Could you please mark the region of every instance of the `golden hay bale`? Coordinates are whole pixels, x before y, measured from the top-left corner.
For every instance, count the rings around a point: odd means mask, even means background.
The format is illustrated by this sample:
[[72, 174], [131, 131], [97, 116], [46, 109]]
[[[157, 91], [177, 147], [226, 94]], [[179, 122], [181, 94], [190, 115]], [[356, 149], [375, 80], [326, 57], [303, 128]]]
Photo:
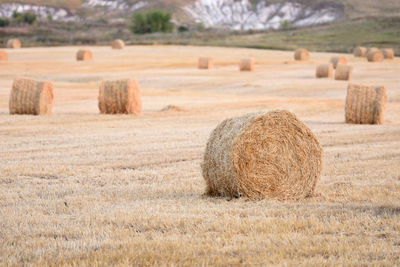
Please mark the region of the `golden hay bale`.
[[271, 198], [283, 200], [288, 199], [300, 199], [311, 195], [320, 176], [322, 164], [322, 149], [316, 137], [309, 128], [288, 111], [277, 110], [266, 113], [253, 113], [240, 117], [225, 119], [212, 132], [207, 144], [202, 165], [202, 173], [207, 185], [207, 194], [213, 196], [239, 197], [244, 196], [252, 199]]
[[88, 61], [92, 60], [93, 56], [91, 51], [89, 50], [79, 50], [77, 53], [76, 57], [77, 61]]
[[352, 76], [353, 67], [351, 66], [340, 64], [339, 63], [336, 69], [335, 76], [335, 80], [350, 80]]
[[0, 61], [8, 61], [8, 54], [4, 51], [0, 51]]
[[368, 53], [379, 50], [378, 48], [374, 47], [371, 47], [367, 48], [366, 56], [367, 54], [368, 56]]
[[347, 60], [346, 57], [342, 56], [333, 56], [332, 58], [331, 56], [330, 63], [334, 64], [333, 65], [334, 69], [336, 69], [338, 64], [342, 64], [346, 65], [347, 64]]
[[11, 39], [9, 40], [8, 40], [7, 44], [7, 48], [12, 49], [17, 49], [21, 48], [21, 43], [19, 39]]
[[200, 57], [198, 61], [198, 68], [201, 69], [209, 69], [213, 68], [213, 59], [209, 57]]
[[380, 62], [384, 60], [384, 56], [382, 52], [379, 50], [372, 50], [367, 54], [367, 58], [369, 62]]
[[346, 123], [363, 124], [383, 124], [384, 116], [384, 111], [387, 98], [386, 93], [386, 89], [382, 86], [376, 87], [357, 85], [353, 84], [349, 84], [347, 91], [347, 94], [345, 108], [345, 117]]
[[124, 49], [125, 45], [124, 41], [120, 39], [116, 39], [118, 40], [114, 40], [112, 43], [112, 49]]
[[10, 114], [27, 114], [38, 115], [51, 114], [53, 103], [53, 86], [51, 82], [44, 81], [37, 81], [29, 79], [18, 78], [14, 80], [10, 96], [9, 103], [9, 108]]
[[353, 52], [354, 56], [357, 57], [365, 57], [367, 52], [367, 48], [366, 47], [362, 47], [358, 46], [360, 47], [356, 47]]
[[304, 49], [300, 48], [302, 49], [297, 49], [294, 56], [295, 60], [299, 60], [300, 61], [305, 60], [309, 60], [309, 54], [308, 50]]
[[140, 115], [142, 107], [140, 90], [137, 82], [135, 79], [127, 80], [107, 81], [103, 81], [100, 86], [99, 92], [98, 103], [100, 113], [105, 114], [131, 114]]
[[327, 64], [321, 64], [317, 66], [316, 71], [316, 77], [319, 78], [332, 78], [333, 76], [334, 71], [333, 64], [329, 64], [331, 63]]
[[383, 54], [385, 59], [394, 59], [394, 50], [392, 49], [383, 49], [381, 50]]
[[239, 66], [240, 71], [254, 71], [254, 60], [252, 59], [242, 59]]

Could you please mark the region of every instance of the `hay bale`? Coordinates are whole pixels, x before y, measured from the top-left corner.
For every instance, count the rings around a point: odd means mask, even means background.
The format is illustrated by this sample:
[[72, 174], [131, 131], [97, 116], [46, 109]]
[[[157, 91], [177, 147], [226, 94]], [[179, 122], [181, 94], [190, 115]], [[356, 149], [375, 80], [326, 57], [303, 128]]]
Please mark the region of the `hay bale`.
[[335, 80], [350, 80], [352, 76], [353, 67], [351, 66], [340, 64], [339, 63], [336, 69], [335, 76]]
[[9, 103], [9, 108], [10, 114], [27, 114], [38, 115], [51, 114], [53, 103], [53, 86], [51, 82], [45, 81], [37, 81], [29, 79], [18, 78], [14, 80], [10, 96]]
[[392, 49], [383, 49], [381, 50], [383, 54], [385, 59], [394, 59], [395, 55], [394, 57], [394, 50]]
[[316, 77], [319, 78], [332, 78], [333, 76], [334, 71], [333, 64], [329, 64], [331, 63], [327, 64], [321, 64], [317, 66], [316, 71]]
[[209, 57], [200, 57], [198, 61], [198, 69], [209, 69], [213, 68], [213, 59]]
[[0, 61], [8, 61], [8, 54], [4, 51], [0, 51]]
[[372, 50], [367, 54], [367, 58], [368, 62], [380, 62], [384, 60], [384, 56], [382, 52], [379, 50]]
[[304, 49], [300, 48], [302, 49], [297, 49], [294, 56], [295, 60], [301, 61], [305, 60], [309, 60], [309, 54], [308, 50]]
[[127, 80], [107, 81], [103, 81], [100, 86], [99, 92], [98, 103], [100, 113], [105, 114], [131, 114], [140, 115], [142, 106], [141, 105], [141, 96], [139, 87], [137, 82], [135, 79]]
[[331, 56], [330, 63], [334, 64], [333, 65], [334, 69], [336, 69], [338, 64], [342, 64], [346, 65], [347, 64], [347, 60], [346, 57], [342, 56], [333, 56], [332, 58]]
[[89, 50], [79, 50], [77, 53], [76, 57], [77, 61], [88, 61], [92, 60], [93, 56], [91, 51]]
[[17, 49], [21, 48], [21, 43], [19, 39], [11, 39], [7, 41], [7, 48], [12, 49]]
[[358, 46], [360, 47], [356, 47], [353, 52], [354, 56], [357, 57], [365, 57], [367, 52], [367, 48], [366, 47], [362, 47]]
[[366, 56], [367, 54], [368, 56], [368, 53], [379, 50], [378, 48], [374, 47], [369, 47], [371, 48], [367, 48]]
[[116, 39], [118, 40], [114, 40], [112, 43], [112, 49], [124, 49], [125, 45], [124, 41], [120, 39]]
[[311, 195], [320, 176], [322, 164], [322, 149], [317, 139], [310, 129], [290, 112], [278, 110], [267, 113], [254, 113], [239, 117], [226, 119], [217, 126], [211, 134], [207, 144], [202, 165], [202, 173], [207, 185], [207, 194], [213, 196], [239, 197], [243, 196], [253, 199], [271, 198], [283, 200], [288, 199], [301, 199]]
[[345, 108], [345, 117], [346, 123], [361, 124], [383, 124], [384, 116], [384, 111], [387, 98], [385, 86], [380, 86], [376, 87], [351, 84], [350, 83], [347, 90], [347, 94]]
[[240, 71], [254, 71], [254, 60], [252, 59], [242, 59], [239, 66]]

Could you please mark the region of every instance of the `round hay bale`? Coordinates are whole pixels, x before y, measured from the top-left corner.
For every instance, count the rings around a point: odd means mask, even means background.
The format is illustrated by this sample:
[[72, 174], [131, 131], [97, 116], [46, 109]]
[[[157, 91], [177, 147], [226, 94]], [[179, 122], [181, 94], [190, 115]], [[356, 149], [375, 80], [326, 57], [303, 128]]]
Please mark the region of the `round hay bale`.
[[322, 165], [322, 149], [316, 137], [309, 128], [288, 111], [277, 110], [266, 113], [254, 113], [243, 116], [224, 120], [213, 130], [207, 144], [202, 165], [202, 173], [207, 185], [206, 193], [211, 196], [244, 197], [252, 199], [272, 198], [282, 200], [292, 199], [297, 200], [312, 195], [317, 182], [320, 176]]
[[381, 50], [383, 54], [385, 59], [394, 59], [394, 50], [392, 49], [383, 49]]
[[339, 63], [336, 69], [335, 76], [335, 80], [350, 80], [352, 76], [353, 67], [351, 66], [340, 64]]
[[309, 60], [309, 54], [308, 50], [301, 48], [295, 51], [294, 59], [299, 61], [308, 60]]
[[213, 68], [213, 59], [209, 57], [200, 57], [198, 61], [198, 69], [209, 69]]
[[347, 91], [347, 94], [345, 108], [345, 117], [346, 123], [361, 124], [383, 124], [384, 116], [384, 111], [387, 99], [386, 90], [384, 86], [377, 86], [377, 87], [349, 84]]
[[239, 70], [242, 71], [254, 71], [254, 60], [252, 59], [242, 59], [239, 66]]
[[368, 62], [382, 62], [384, 60], [384, 56], [382, 52], [379, 50], [372, 50], [367, 54], [367, 58]]
[[379, 50], [378, 48], [374, 47], [369, 47], [371, 48], [367, 48], [366, 56], [367, 54], [368, 56], [368, 53]]
[[357, 57], [365, 57], [367, 52], [367, 48], [365, 47], [356, 47], [353, 52], [354, 56]]
[[116, 39], [118, 40], [114, 40], [112, 43], [112, 49], [124, 49], [125, 45], [124, 41], [120, 39]]
[[140, 115], [141, 113], [142, 107], [140, 90], [137, 82], [135, 79], [127, 80], [107, 81], [103, 81], [100, 86], [99, 93], [98, 102], [99, 100], [98, 106], [101, 114], [129, 114]]
[[91, 51], [89, 50], [79, 50], [77, 53], [76, 57], [77, 61], [88, 61], [92, 60], [93, 56]]
[[7, 48], [12, 49], [17, 49], [21, 48], [21, 43], [19, 39], [11, 39], [7, 41]]
[[45, 81], [37, 81], [29, 79], [16, 78], [13, 83], [9, 101], [9, 108], [10, 114], [23, 114], [40, 115], [51, 114], [53, 103], [54, 96], [53, 93], [53, 86], [51, 82]]
[[0, 51], [0, 61], [8, 61], [8, 54], [4, 51]]
[[332, 58], [331, 56], [330, 63], [334, 64], [333, 65], [334, 69], [336, 69], [338, 64], [342, 64], [346, 65], [347, 64], [347, 60], [346, 57], [342, 56], [333, 56]]
[[333, 64], [329, 63], [330, 64], [321, 64], [317, 66], [316, 71], [316, 77], [319, 78], [332, 78], [333, 76], [334, 71]]

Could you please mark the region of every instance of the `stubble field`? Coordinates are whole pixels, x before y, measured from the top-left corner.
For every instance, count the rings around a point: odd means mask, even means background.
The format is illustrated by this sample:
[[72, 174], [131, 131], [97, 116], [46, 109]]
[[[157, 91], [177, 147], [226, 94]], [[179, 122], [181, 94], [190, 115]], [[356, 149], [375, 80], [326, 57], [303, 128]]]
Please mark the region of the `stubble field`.
[[[120, 52], [106, 47], [91, 48], [95, 59], [91, 62], [75, 62], [75, 54], [79, 47], [31, 48], [9, 51], [9, 61], [0, 63], [0, 265], [127, 265], [278, 265], [361, 265], [400, 265], [400, 59], [370, 64], [364, 59], [346, 55], [354, 69], [353, 82], [368, 85], [385, 85], [388, 95], [384, 126], [344, 124], [344, 104], [347, 82], [330, 79], [314, 79], [316, 63], [327, 62], [333, 54], [312, 52], [310, 62], [297, 63], [293, 61], [293, 52], [203, 47], [151, 46], [130, 46]], [[273, 200], [253, 201], [242, 199], [211, 198], [204, 195], [205, 183], [201, 175], [200, 163], [210, 131], [224, 118], [256, 111], [286, 109], [292, 111], [314, 131], [323, 146], [323, 172], [313, 197], [297, 202], [281, 202]], [[55, 88], [55, 101], [52, 116], [8, 115], [8, 99], [13, 79], [20, 76], [52, 81]], [[126, 115], [100, 115], [97, 106], [98, 87], [102, 79], [136, 78], [142, 91], [143, 115], [138, 117]], [[250, 73], [238, 72], [239, 59], [252, 56], [256, 61], [255, 71]], [[213, 56], [216, 67], [211, 70], [197, 70], [198, 56]], [[177, 105], [181, 110], [159, 111], [169, 105]]]

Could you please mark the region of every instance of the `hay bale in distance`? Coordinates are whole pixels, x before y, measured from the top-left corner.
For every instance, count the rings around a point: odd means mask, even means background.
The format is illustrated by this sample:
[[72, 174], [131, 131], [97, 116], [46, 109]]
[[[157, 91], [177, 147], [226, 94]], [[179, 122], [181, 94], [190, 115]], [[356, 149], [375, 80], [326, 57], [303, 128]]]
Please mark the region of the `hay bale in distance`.
[[350, 80], [352, 76], [353, 67], [351, 66], [340, 64], [339, 63], [336, 69], [335, 76], [335, 80]]
[[333, 56], [332, 58], [331, 56], [330, 63], [334, 64], [333, 65], [333, 67], [335, 70], [338, 64], [342, 64], [346, 65], [347, 64], [347, 60], [346, 57], [342, 56]]
[[45, 81], [37, 81], [29, 79], [16, 78], [13, 83], [9, 101], [9, 110], [10, 114], [25, 114], [40, 115], [51, 114], [53, 103], [54, 96], [53, 93], [53, 86], [51, 82]]
[[295, 55], [294, 56], [295, 60], [301, 61], [305, 60], [309, 60], [309, 54], [308, 50], [300, 48], [295, 51]]
[[367, 54], [367, 58], [368, 62], [382, 62], [384, 60], [384, 56], [382, 52], [383, 51], [377, 50], [372, 50]]
[[365, 57], [367, 52], [367, 48], [365, 47], [361, 47], [359, 46], [355, 48], [353, 52], [354, 56], [357, 57]]
[[242, 59], [239, 66], [240, 71], [254, 71], [254, 60], [252, 59]]
[[213, 59], [209, 57], [200, 57], [198, 61], [198, 69], [209, 69], [213, 68]]
[[394, 59], [394, 50], [392, 49], [383, 49], [381, 50], [383, 54], [385, 59]]
[[243, 196], [252, 199], [270, 198], [283, 200], [290, 199], [301, 199], [311, 195], [320, 176], [322, 164], [322, 149], [316, 137], [309, 128], [288, 111], [277, 110], [266, 113], [253, 113], [240, 117], [226, 119], [213, 130], [207, 144], [202, 165], [202, 173], [207, 185], [207, 194], [213, 196], [239, 197]]
[[118, 40], [114, 40], [112, 43], [112, 49], [124, 49], [125, 45], [124, 41], [120, 39], [116, 39]]
[[21, 48], [21, 43], [19, 39], [11, 39], [7, 41], [7, 48], [12, 49], [17, 49]]
[[99, 91], [98, 104], [99, 109], [101, 114], [131, 114], [140, 115], [142, 110], [141, 97], [140, 90], [137, 82], [135, 79], [127, 80], [108, 81], [104, 81], [101, 83]]
[[347, 94], [345, 108], [345, 117], [346, 123], [361, 124], [383, 124], [384, 116], [384, 111], [387, 99], [386, 91], [385, 87], [381, 86], [376, 87], [351, 84], [350, 83], [347, 90]]
[[8, 61], [8, 54], [4, 51], [0, 51], [0, 61]]
[[77, 61], [88, 61], [92, 60], [93, 56], [91, 51], [89, 50], [79, 50], [77, 53], [76, 57]]
[[317, 66], [316, 71], [316, 77], [319, 78], [332, 78], [334, 73], [334, 71], [333, 64], [329, 63], [330, 64], [321, 64]]

